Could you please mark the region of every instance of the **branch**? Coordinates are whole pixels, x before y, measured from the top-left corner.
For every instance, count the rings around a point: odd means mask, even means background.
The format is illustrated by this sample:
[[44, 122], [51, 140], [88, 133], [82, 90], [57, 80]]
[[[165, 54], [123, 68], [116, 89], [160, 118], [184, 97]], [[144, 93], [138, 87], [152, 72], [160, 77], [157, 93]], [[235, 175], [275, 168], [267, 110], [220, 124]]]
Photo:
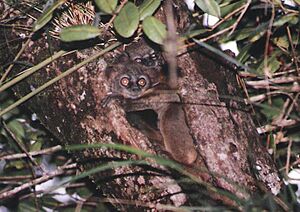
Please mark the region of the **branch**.
[[62, 175], [66, 173], [66, 169], [72, 169], [76, 168], [76, 163], [68, 165], [67, 166], [59, 167], [54, 171], [46, 174], [39, 178], [37, 178], [33, 180], [23, 184], [20, 186], [16, 187], [11, 190], [0, 193], [0, 200], [3, 199], [5, 199], [15, 195], [21, 191], [33, 186], [47, 181], [50, 179], [54, 178], [54, 177]]
[[[58, 151], [62, 150], [62, 146], [58, 145], [50, 148], [49, 148], [38, 151], [28, 152], [28, 153], [31, 157], [45, 154], [51, 154]], [[8, 155], [0, 157], [0, 160], [12, 160], [19, 159], [27, 157], [27, 154], [25, 153], [18, 153], [16, 154]]]

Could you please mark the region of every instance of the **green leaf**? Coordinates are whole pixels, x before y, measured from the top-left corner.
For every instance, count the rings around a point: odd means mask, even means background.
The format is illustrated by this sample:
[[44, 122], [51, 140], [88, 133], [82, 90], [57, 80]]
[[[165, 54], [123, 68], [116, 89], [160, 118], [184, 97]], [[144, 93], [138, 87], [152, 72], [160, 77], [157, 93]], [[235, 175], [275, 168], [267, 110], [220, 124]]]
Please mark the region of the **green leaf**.
[[247, 61], [251, 56], [249, 52], [252, 45], [250, 42], [249, 44], [245, 45], [240, 51], [236, 58], [236, 59], [242, 63], [246, 63]]
[[144, 33], [145, 33], [148, 38], [154, 42], [159, 44], [163, 44], [163, 42], [167, 35], [167, 32], [166, 27], [161, 21], [156, 18], [152, 16], [149, 16], [145, 18], [142, 25]]
[[237, 66], [242, 68], [248, 71], [250, 68], [247, 66], [238, 61], [237, 59], [230, 56], [226, 54], [222, 51], [210, 45], [203, 42], [201, 42], [195, 39], [192, 40], [199, 45], [220, 56], [226, 60], [236, 65]]
[[202, 35], [208, 32], [210, 30], [206, 29], [195, 29], [197, 30], [192, 30], [185, 33], [181, 36], [182, 38], [186, 40], [190, 38], [196, 37], [197, 36]]
[[196, 5], [204, 12], [214, 16], [218, 17], [222, 16], [220, 14], [220, 8], [218, 4], [215, 0], [195, 0]]
[[80, 144], [67, 146], [64, 148], [68, 151], [75, 151], [92, 148], [111, 148], [117, 150], [124, 151], [132, 154], [136, 154], [143, 157], [151, 157], [151, 154], [145, 152], [141, 150], [127, 145], [119, 144], [110, 144], [99, 143], [95, 144]]
[[25, 138], [25, 131], [24, 127], [22, 123], [16, 119], [15, 119], [11, 121], [7, 124], [8, 127], [17, 138], [22, 139], [20, 138]]
[[115, 10], [118, 2], [118, 0], [95, 0], [95, 2], [98, 8], [102, 11], [108, 14], [112, 14]]
[[44, 26], [52, 19], [54, 10], [56, 9], [66, 2], [68, 0], [58, 0], [50, 7], [38, 18], [33, 27], [33, 31], [35, 32], [42, 28]]
[[282, 54], [281, 51], [274, 51], [271, 56], [270, 55], [267, 59], [267, 64], [266, 68], [265, 65], [264, 58], [261, 62], [258, 68], [257, 69], [256, 73], [262, 76], [264, 75], [264, 69], [267, 68], [267, 71], [271, 73], [273, 73], [279, 69], [281, 65], [281, 63], [278, 59], [278, 57]]
[[266, 32], [268, 28], [269, 22], [264, 22], [255, 27], [253, 26], [243, 28], [235, 31], [232, 36], [231, 35], [228, 39], [222, 40], [224, 42], [230, 40], [240, 41], [241, 40], [247, 39], [247, 43], [248, 42], [252, 43], [258, 40], [265, 35], [265, 31]]
[[140, 20], [144, 20], [147, 16], [151, 16], [157, 9], [159, 6], [161, 2], [161, 0], [147, 0], [143, 2], [139, 7]]
[[8, 166], [9, 168], [13, 167], [19, 170], [23, 169], [25, 166], [25, 165], [24, 161], [20, 160], [16, 160], [18, 161], [11, 161]]
[[283, 49], [289, 50], [288, 49], [290, 44], [288, 38], [288, 37], [289, 36], [285, 35], [281, 37], [277, 37], [273, 39], [274, 44]]
[[30, 151], [37, 151], [41, 150], [42, 146], [42, 141], [35, 141], [30, 147]]
[[289, 23], [293, 25], [298, 23], [298, 19], [297, 14], [290, 14], [282, 16], [275, 21], [274, 20], [273, 26], [279, 26], [277, 27], [284, 25], [285, 23]]
[[27, 199], [26, 201], [20, 201], [18, 205], [17, 205], [18, 207], [17, 211], [35, 211], [37, 210], [35, 204], [34, 206], [34, 202]]
[[132, 2], [128, 2], [121, 10], [120, 12], [115, 19], [113, 23], [116, 30], [121, 36], [127, 38], [132, 36], [138, 27], [139, 21], [139, 13], [138, 9]]
[[243, 1], [239, 1], [225, 6], [221, 7], [220, 11], [221, 15], [221, 17], [225, 17], [227, 15], [231, 12], [240, 7], [247, 1], [245, 0], [241, 0]]
[[234, 32], [232, 37], [237, 41], [243, 40], [247, 38], [255, 36], [254, 33], [254, 32], [253, 28], [242, 28], [244, 29], [237, 30]]
[[94, 26], [88, 25], [76, 25], [74, 26], [63, 28], [61, 32], [60, 33], [60, 39], [65, 42], [69, 42], [85, 40], [89, 39], [94, 38], [100, 35], [101, 32], [100, 29]]
[[272, 105], [270, 105], [266, 103], [260, 104], [261, 110], [261, 112], [265, 115], [267, 119], [271, 121], [272, 119], [277, 117], [280, 113], [284, 103], [284, 100], [281, 98], [273, 98], [272, 101]]

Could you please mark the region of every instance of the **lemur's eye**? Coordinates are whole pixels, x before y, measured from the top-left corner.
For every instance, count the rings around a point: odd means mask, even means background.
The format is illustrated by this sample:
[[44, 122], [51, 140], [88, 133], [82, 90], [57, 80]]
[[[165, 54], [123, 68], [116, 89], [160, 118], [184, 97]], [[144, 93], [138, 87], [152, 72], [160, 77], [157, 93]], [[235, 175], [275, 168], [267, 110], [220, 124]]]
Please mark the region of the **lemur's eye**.
[[130, 81], [131, 80], [127, 77], [122, 77], [120, 80], [120, 84], [125, 87], [129, 87]]
[[141, 77], [138, 81], [137, 84], [141, 87], [142, 87], [146, 86], [147, 82], [145, 78]]
[[150, 54], [150, 58], [153, 59], [157, 59], [157, 56], [155, 52], [154, 52]]
[[134, 59], [137, 63], [141, 63], [142, 61], [142, 59], [140, 58], [136, 58]]

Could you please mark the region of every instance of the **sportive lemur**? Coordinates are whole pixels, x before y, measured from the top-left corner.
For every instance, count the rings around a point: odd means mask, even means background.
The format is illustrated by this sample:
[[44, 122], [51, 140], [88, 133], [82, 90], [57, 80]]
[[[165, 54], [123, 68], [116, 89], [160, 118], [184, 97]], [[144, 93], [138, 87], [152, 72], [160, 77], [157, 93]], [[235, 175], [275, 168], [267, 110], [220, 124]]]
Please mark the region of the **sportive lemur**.
[[[162, 62], [160, 56], [155, 54], [153, 50], [144, 43], [140, 43], [138, 48], [131, 46], [131, 50], [127, 50], [128, 53], [123, 54], [120, 58], [106, 69], [106, 75], [111, 87], [111, 90], [108, 97], [104, 101], [103, 105], [106, 105], [109, 99], [117, 97], [126, 99], [130, 104], [130, 100], [133, 100], [141, 98], [147, 98], [147, 95], [151, 95], [159, 87], [167, 87], [164, 83], [165, 77], [162, 71]], [[185, 114], [182, 105], [177, 103], [157, 103], [159, 105], [152, 109], [157, 113], [159, 122], [158, 126], [163, 139], [163, 143], [166, 150], [178, 162], [186, 164], [191, 164], [197, 159], [197, 152], [194, 145], [192, 136], [190, 135], [188, 127], [185, 120]], [[145, 48], [150, 49], [150, 54], [145, 54]]]

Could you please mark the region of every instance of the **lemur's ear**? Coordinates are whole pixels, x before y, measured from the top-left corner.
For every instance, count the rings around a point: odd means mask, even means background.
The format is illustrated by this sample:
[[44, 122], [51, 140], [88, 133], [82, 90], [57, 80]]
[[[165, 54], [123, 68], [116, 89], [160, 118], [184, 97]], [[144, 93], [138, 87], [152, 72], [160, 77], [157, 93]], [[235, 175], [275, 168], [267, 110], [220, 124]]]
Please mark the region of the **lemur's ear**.
[[130, 60], [129, 55], [125, 52], [123, 52], [123, 53], [119, 55], [114, 58], [113, 62], [111, 62], [111, 64], [106, 67], [105, 71], [105, 75], [108, 79], [110, 77], [112, 73], [117, 72], [114, 70], [119, 68], [115, 68], [119, 66], [119, 64], [123, 64], [129, 61]]
[[107, 66], [104, 72], [105, 73], [105, 77], [108, 79], [110, 77], [114, 70], [113, 66]]

